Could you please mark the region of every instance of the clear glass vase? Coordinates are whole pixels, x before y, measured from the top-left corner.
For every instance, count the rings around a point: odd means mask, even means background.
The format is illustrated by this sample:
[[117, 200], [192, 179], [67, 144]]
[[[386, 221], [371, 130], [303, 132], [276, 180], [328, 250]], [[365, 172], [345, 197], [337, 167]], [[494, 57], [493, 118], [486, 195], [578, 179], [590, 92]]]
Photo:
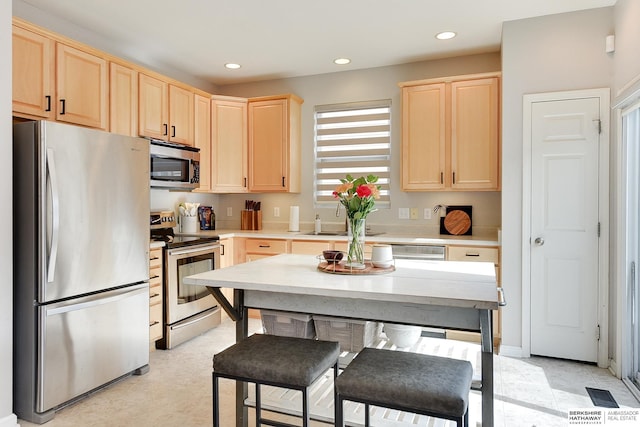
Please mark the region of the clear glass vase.
[[364, 248], [365, 240], [365, 219], [357, 219], [349, 217], [347, 222], [348, 226], [348, 242], [347, 261], [346, 266], [353, 268], [361, 269], [365, 268]]

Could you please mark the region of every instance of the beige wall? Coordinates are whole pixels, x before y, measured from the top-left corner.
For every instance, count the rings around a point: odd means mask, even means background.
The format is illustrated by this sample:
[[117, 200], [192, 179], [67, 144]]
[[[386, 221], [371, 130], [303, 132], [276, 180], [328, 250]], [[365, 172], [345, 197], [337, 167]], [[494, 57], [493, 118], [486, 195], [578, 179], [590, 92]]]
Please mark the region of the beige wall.
[[610, 87], [614, 60], [604, 49], [606, 36], [613, 33], [613, 8], [602, 8], [580, 12], [507, 22], [503, 26], [502, 62], [503, 80], [503, 111], [502, 246], [502, 279], [509, 301], [503, 312], [503, 345], [517, 349], [521, 347], [522, 309], [521, 277], [522, 271], [522, 134], [522, 98], [524, 94], [606, 87]]
[[615, 69], [612, 87], [612, 98], [619, 99], [626, 94], [632, 85], [638, 86], [640, 82], [640, 55], [638, 55], [638, 42], [640, 39], [640, 3], [636, 0], [618, 0], [616, 4], [614, 13], [615, 25], [615, 52], [613, 56]]
[[[401, 98], [398, 82], [455, 75], [500, 71], [500, 55], [496, 53], [487, 54], [369, 69], [245, 84], [219, 87], [221, 94], [249, 97], [285, 93], [294, 93], [304, 99], [302, 110], [302, 158], [303, 172], [301, 193], [288, 195], [230, 195], [220, 196], [219, 219], [225, 221], [226, 206], [232, 206], [235, 213], [240, 209], [245, 198], [250, 198], [263, 201], [263, 221], [282, 222], [286, 224], [290, 205], [300, 205], [301, 228], [313, 229], [314, 214], [319, 213], [324, 224], [344, 225], [344, 212], [339, 219], [335, 217], [335, 209], [313, 209], [313, 186], [314, 106], [318, 105], [384, 99], [392, 99], [392, 142], [391, 209], [382, 209], [370, 215], [367, 221], [372, 227], [381, 226], [398, 228], [413, 227], [431, 231], [439, 229], [439, 222], [434, 215], [431, 220], [424, 220], [422, 213], [425, 208], [431, 209], [436, 205], [468, 204], [473, 206], [473, 220], [474, 232], [486, 229], [494, 231], [500, 225], [500, 192], [477, 193], [429, 192], [402, 192], [400, 188], [401, 178], [400, 170], [401, 118]], [[420, 220], [398, 220], [398, 208], [413, 207], [419, 208]], [[273, 207], [280, 207], [281, 218], [273, 218]], [[239, 225], [239, 218], [232, 218], [232, 223]]]
[[0, 427], [12, 427], [17, 425], [16, 417], [12, 411], [12, 273], [12, 213], [11, 209], [12, 189], [12, 164], [11, 95], [11, 77], [12, 73], [11, 58], [11, 5], [7, 2], [0, 2], [0, 55], [3, 59], [0, 63], [0, 184], [0, 199], [5, 202], [3, 207], [0, 211], [0, 233], [3, 237], [0, 247], [0, 309]]

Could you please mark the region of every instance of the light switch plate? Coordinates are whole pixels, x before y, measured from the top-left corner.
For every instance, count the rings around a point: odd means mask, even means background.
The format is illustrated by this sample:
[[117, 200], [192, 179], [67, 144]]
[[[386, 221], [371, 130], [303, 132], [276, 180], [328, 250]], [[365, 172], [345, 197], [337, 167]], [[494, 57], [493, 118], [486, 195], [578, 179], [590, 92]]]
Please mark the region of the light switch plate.
[[410, 214], [409, 209], [410, 208], [399, 208], [398, 213], [398, 218], [401, 219], [409, 219]]
[[415, 220], [419, 219], [418, 218], [418, 208], [411, 208], [410, 211], [410, 219]]
[[280, 208], [278, 207], [274, 207], [273, 216], [276, 217], [280, 217]]
[[228, 217], [231, 217], [232, 215], [232, 207], [227, 207], [227, 213], [226, 213]]

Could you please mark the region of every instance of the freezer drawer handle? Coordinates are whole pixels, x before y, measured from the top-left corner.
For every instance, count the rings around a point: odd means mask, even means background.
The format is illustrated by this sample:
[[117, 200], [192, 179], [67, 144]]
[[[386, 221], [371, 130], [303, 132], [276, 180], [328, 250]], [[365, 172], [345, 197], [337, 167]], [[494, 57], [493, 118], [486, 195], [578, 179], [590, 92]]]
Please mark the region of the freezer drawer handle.
[[51, 185], [52, 209], [52, 226], [51, 245], [47, 270], [47, 280], [49, 283], [54, 281], [55, 272], [55, 268], [57, 257], [59, 234], [59, 197], [57, 173], [56, 170], [54, 156], [54, 150], [51, 148], [47, 148], [47, 160], [48, 172]]
[[46, 315], [51, 316], [69, 312], [72, 312], [86, 309], [92, 307], [110, 303], [129, 298], [133, 295], [147, 291], [146, 285], [141, 288], [126, 289], [128, 290], [110, 297], [102, 297], [98, 295], [88, 301], [75, 304], [64, 305], [56, 308], [50, 308], [46, 310]]

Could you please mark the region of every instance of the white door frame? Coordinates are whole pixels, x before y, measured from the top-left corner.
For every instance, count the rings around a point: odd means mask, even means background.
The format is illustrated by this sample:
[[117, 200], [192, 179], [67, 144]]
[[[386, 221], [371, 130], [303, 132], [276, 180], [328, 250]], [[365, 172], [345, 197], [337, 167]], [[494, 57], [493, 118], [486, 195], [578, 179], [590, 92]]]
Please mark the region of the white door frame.
[[530, 271], [531, 253], [530, 235], [531, 227], [531, 179], [532, 143], [531, 138], [532, 128], [531, 115], [533, 102], [555, 101], [598, 97], [600, 101], [600, 109], [601, 129], [599, 153], [599, 192], [598, 197], [599, 203], [600, 235], [599, 244], [598, 308], [597, 319], [600, 326], [600, 339], [598, 345], [598, 367], [608, 367], [608, 318], [609, 268], [609, 154], [610, 122], [610, 88], [591, 89], [533, 94], [527, 94], [523, 96], [523, 151], [522, 168], [523, 172], [522, 205], [522, 336], [522, 354], [525, 358], [530, 356], [531, 346], [531, 312], [530, 308], [531, 300], [530, 296], [531, 288]]
[[[616, 238], [617, 242], [616, 247], [617, 258], [616, 263], [616, 300], [617, 312], [615, 318], [616, 322], [615, 359], [611, 361], [611, 368], [617, 377], [622, 378], [623, 382], [628, 383], [627, 377], [630, 373], [632, 361], [628, 359], [630, 353], [629, 344], [626, 340], [630, 332], [628, 322], [628, 318], [626, 290], [629, 279], [628, 257], [626, 244], [628, 231], [626, 225], [628, 208], [626, 198], [627, 190], [627, 164], [626, 160], [627, 148], [622, 131], [622, 111], [640, 101], [640, 86], [639, 77], [632, 80], [632, 84], [624, 89], [628, 89], [623, 95], [618, 97], [619, 101], [613, 106], [616, 123], [616, 178], [618, 185], [616, 211]], [[640, 399], [640, 395], [635, 386], [627, 384], [629, 388], [636, 398]]]

